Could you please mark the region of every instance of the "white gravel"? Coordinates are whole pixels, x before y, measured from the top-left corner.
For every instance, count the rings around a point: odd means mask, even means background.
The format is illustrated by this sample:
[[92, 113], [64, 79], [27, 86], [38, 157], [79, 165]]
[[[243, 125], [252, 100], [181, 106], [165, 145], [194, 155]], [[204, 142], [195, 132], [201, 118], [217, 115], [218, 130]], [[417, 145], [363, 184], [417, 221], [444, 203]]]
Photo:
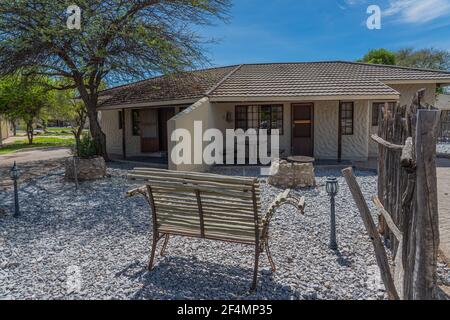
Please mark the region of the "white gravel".
[[[253, 299], [385, 299], [371, 245], [348, 189], [340, 176], [339, 181], [341, 187], [337, 199], [337, 231], [340, 250], [338, 254], [328, 249], [329, 229], [329, 200], [323, 186], [326, 177], [330, 175], [339, 176], [339, 170], [317, 169], [318, 188], [295, 190], [307, 199], [306, 215], [302, 216], [291, 207], [286, 206], [278, 210], [271, 226], [271, 247], [278, 272], [272, 274], [264, 253], [261, 258], [258, 291], [248, 294], [252, 276], [254, 248], [250, 246], [178, 237], [171, 238], [165, 257], [158, 257], [154, 271], [147, 271], [151, 234], [151, 219], [147, 204], [142, 198], [124, 199], [124, 194], [131, 187], [125, 178], [126, 170], [108, 169], [111, 177], [101, 181], [82, 183], [78, 192], [72, 183], [66, 183], [60, 171], [22, 186], [20, 191], [22, 214], [18, 219], [11, 217], [12, 207], [11, 194], [0, 193], [0, 203], [10, 214], [0, 218], [0, 299]], [[367, 200], [376, 193], [376, 174], [369, 172], [355, 171]], [[263, 206], [267, 206], [281, 190], [264, 184], [262, 195]], [[226, 173], [243, 173], [231, 169]]]

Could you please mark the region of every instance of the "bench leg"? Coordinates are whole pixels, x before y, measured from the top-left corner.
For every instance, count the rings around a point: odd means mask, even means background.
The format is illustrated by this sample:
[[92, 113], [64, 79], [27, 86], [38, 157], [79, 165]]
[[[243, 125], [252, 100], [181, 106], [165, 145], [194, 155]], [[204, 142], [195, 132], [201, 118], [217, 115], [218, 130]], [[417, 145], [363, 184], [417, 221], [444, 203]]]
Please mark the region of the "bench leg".
[[265, 247], [266, 253], [268, 257], [269, 263], [270, 263], [272, 272], [274, 272], [276, 271], [276, 267], [271, 254], [268, 241], [267, 239], [265, 242]]
[[258, 268], [260, 252], [259, 244], [258, 243], [255, 247], [255, 257], [254, 272], [252, 285], [250, 291], [256, 291], [258, 272]]
[[162, 256], [164, 256], [166, 248], [168, 244], [169, 238], [169, 234], [167, 234], [166, 233], [165, 238], [160, 254]]
[[155, 232], [153, 235], [153, 240], [151, 252], [150, 260], [148, 268], [149, 272], [150, 271], [153, 269], [153, 264], [155, 256], [156, 248], [158, 241], [158, 236]]

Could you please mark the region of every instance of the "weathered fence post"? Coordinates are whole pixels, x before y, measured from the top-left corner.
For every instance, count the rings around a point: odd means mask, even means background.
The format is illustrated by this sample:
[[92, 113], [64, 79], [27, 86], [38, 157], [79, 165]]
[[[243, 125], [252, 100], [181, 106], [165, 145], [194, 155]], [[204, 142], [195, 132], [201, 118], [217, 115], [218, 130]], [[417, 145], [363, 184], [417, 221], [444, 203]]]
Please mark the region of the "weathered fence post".
[[395, 300], [399, 300], [399, 296], [396, 289], [390, 269], [386, 252], [372, 217], [370, 211], [359, 186], [353, 173], [352, 168], [345, 168], [342, 172], [351, 192], [367, 231], [373, 245], [378, 266], [379, 266], [382, 279], [390, 299]]
[[437, 196], [436, 157], [436, 150], [437, 132], [440, 116], [440, 111], [436, 110], [418, 110], [415, 141], [416, 145], [415, 150], [417, 180], [416, 181], [416, 201], [412, 216], [412, 225], [410, 243], [410, 248], [414, 248], [414, 250], [410, 250], [408, 260], [409, 264], [409, 268], [412, 273], [410, 288], [407, 298], [417, 300], [432, 299], [436, 299], [436, 291], [437, 281], [436, 277], [437, 255], [439, 247], [439, 230]]

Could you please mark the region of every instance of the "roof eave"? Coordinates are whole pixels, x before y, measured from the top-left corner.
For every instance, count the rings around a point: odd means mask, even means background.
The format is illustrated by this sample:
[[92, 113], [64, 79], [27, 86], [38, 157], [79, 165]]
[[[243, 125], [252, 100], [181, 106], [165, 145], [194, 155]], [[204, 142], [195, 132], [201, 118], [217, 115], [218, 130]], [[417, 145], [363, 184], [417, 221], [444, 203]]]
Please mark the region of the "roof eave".
[[139, 109], [137, 108], [154, 107], [165, 107], [183, 105], [190, 105], [198, 101], [202, 97], [196, 97], [198, 98], [180, 99], [174, 100], [156, 101], [137, 103], [120, 104], [114, 105], [102, 105], [97, 108], [98, 111], [107, 110], [127, 109], [134, 108]]
[[387, 85], [394, 84], [450, 84], [450, 79], [436, 79], [416, 80], [418, 79], [413, 80], [409, 79], [410, 80], [379, 80], [383, 83]]
[[330, 100], [334, 101], [345, 100], [398, 100], [401, 96], [398, 94], [380, 94], [378, 95], [337, 95], [333, 96], [329, 95], [321, 96], [211, 96], [210, 99], [211, 102], [281, 102], [314, 101], [319, 101]]

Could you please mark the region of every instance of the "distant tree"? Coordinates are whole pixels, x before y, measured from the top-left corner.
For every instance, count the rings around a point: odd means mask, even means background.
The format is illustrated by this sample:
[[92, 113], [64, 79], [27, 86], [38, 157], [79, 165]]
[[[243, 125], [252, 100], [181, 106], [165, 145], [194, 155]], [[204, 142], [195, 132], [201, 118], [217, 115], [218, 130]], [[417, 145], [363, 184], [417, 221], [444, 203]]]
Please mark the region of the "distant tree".
[[432, 48], [426, 49], [415, 50], [411, 48], [405, 48], [396, 52], [396, 61], [399, 66], [411, 67], [431, 69], [440, 70], [450, 70], [450, 51], [436, 49]]
[[55, 106], [52, 111], [52, 116], [60, 120], [70, 123], [71, 131], [74, 136], [76, 144], [76, 152], [78, 153], [82, 134], [88, 120], [86, 106], [85, 108], [84, 102], [77, 98], [78, 94], [79, 93], [75, 90], [56, 91], [56, 102]]
[[0, 0], [0, 74], [11, 74], [23, 68], [33, 68], [35, 74], [62, 78], [70, 80], [72, 84], [56, 87], [60, 89], [77, 89], [88, 112], [91, 134], [97, 145], [99, 154], [108, 160], [106, 149], [106, 138], [99, 125], [97, 114], [100, 84], [105, 80], [128, 80], [142, 77], [157, 73], [176, 72], [192, 68], [207, 62], [202, 40], [191, 26], [209, 24], [218, 19], [226, 19], [231, 0], [80, 0], [76, 1], [81, 10], [81, 30], [67, 28], [67, 8], [75, 3], [71, 0]]
[[19, 119], [23, 120], [26, 126], [26, 131], [29, 144], [33, 144], [34, 132], [34, 126], [37, 120], [42, 119], [43, 110], [51, 108], [55, 101], [54, 93], [46, 88], [48, 87], [41, 84], [51, 85], [51, 80], [45, 77], [40, 76], [39, 79], [26, 77], [21, 74], [16, 74], [0, 80], [0, 113], [4, 113], [11, 119]]
[[361, 62], [373, 64], [395, 65], [396, 63], [396, 58], [395, 53], [392, 52], [382, 48], [380, 49], [375, 49], [371, 50], [360, 60], [359, 61]]

